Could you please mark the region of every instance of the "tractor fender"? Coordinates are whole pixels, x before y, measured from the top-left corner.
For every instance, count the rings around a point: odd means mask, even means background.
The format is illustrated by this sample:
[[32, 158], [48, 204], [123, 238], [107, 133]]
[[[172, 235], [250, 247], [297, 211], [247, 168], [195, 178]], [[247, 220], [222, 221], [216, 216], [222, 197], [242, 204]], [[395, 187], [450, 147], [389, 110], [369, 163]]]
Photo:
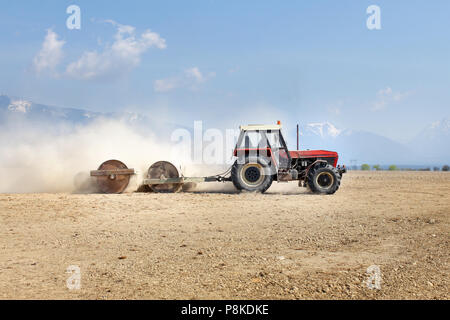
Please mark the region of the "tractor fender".
[[305, 178], [307, 177], [310, 170], [312, 168], [318, 164], [320, 163], [324, 163], [327, 164], [328, 162], [324, 160], [317, 160], [315, 161], [306, 168], [305, 173]]

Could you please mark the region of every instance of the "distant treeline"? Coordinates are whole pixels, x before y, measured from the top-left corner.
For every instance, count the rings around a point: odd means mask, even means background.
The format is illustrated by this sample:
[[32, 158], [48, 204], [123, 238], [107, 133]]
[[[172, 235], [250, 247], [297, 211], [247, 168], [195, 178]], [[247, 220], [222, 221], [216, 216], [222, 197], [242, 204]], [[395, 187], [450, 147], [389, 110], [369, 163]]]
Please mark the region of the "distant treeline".
[[354, 166], [349, 168], [349, 169], [354, 170], [359, 170], [368, 171], [372, 170], [377, 171], [381, 171], [385, 170], [390, 171], [450, 171], [450, 169], [449, 165], [445, 165], [441, 167], [435, 166], [422, 166], [424, 167], [417, 166], [413, 167], [403, 166], [392, 165], [388, 166], [381, 166], [377, 164], [375, 165], [363, 164], [360, 166]]

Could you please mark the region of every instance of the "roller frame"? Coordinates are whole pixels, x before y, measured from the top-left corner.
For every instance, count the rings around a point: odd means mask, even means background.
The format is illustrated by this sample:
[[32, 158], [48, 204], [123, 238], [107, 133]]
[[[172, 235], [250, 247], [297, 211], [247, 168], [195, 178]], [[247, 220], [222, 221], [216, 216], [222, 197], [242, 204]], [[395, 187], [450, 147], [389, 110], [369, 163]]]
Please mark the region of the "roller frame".
[[224, 181], [217, 177], [181, 177], [177, 178], [155, 179], [148, 179], [148, 178], [143, 180], [143, 184], [148, 185], [169, 184], [189, 183], [190, 182], [194, 183], [209, 182]]

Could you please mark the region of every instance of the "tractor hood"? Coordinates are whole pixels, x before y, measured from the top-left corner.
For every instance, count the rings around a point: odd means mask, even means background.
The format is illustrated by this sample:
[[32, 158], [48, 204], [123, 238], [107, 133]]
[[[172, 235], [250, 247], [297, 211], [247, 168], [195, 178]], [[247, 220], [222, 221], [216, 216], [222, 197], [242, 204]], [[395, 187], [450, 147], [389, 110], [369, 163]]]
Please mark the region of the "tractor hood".
[[338, 156], [337, 152], [324, 150], [306, 150], [302, 151], [290, 151], [290, 154], [292, 158], [300, 158], [319, 157], [336, 157]]
[[335, 167], [336, 167], [338, 160], [338, 153], [333, 151], [321, 150], [306, 150], [302, 151], [290, 151], [290, 155], [292, 159], [311, 158], [323, 159], [328, 161], [330, 163]]

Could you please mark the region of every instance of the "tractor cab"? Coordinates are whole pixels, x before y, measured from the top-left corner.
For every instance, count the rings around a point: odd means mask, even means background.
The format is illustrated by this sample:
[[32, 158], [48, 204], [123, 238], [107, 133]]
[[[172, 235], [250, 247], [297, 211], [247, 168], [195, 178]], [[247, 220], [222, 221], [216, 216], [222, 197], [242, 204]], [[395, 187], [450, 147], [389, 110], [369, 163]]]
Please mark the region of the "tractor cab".
[[278, 169], [288, 169], [292, 160], [287, 145], [281, 132], [281, 124], [275, 125], [249, 125], [240, 127], [241, 131], [234, 151], [234, 156], [243, 161], [247, 157], [265, 157], [269, 159], [274, 167]]

